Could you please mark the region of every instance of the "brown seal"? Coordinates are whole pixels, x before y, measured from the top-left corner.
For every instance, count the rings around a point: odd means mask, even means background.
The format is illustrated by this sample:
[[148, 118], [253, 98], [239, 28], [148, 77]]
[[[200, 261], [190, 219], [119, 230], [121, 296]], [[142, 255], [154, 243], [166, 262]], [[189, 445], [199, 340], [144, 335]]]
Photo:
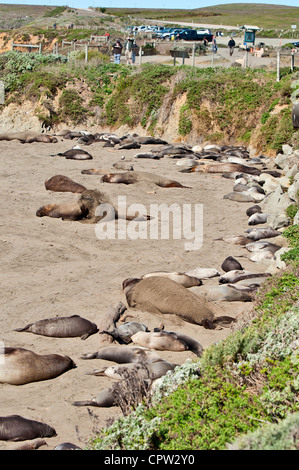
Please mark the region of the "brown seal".
[[186, 321], [190, 323], [197, 324], [209, 329], [214, 329], [218, 323], [225, 326], [235, 320], [231, 317], [224, 316], [216, 318], [210, 305], [203, 299], [184, 287], [169, 279], [160, 277], [152, 277], [142, 280], [134, 285], [126, 291], [126, 297], [129, 306], [143, 311], [147, 311], [152, 313], [169, 314], [174, 314]]
[[162, 358], [154, 352], [148, 349], [142, 348], [135, 346], [107, 346], [94, 353], [86, 353], [81, 355], [81, 359], [102, 359], [119, 363], [119, 364], [128, 363], [132, 363], [147, 362], [158, 361]]
[[186, 173], [192, 172], [215, 173], [234, 173], [232, 172], [246, 173], [254, 175], [260, 175], [262, 171], [256, 168], [237, 163], [216, 163], [214, 164], [195, 165], [191, 168], [181, 170], [181, 172], [188, 172]]
[[85, 192], [87, 188], [84, 186], [78, 183], [63, 175], [55, 175], [45, 181], [45, 186], [46, 190], [57, 192], [65, 192], [80, 193]]
[[8, 383], [14, 385], [22, 385], [27, 383], [50, 379], [54, 378], [71, 369], [76, 367], [72, 359], [67, 356], [63, 356], [55, 354], [39, 355], [27, 349], [7, 347], [0, 350], [0, 383]]
[[[77, 202], [66, 204], [51, 204], [43, 206], [36, 211], [36, 216], [40, 217], [47, 216], [57, 218], [61, 218], [64, 220], [79, 220], [85, 223], [89, 223], [93, 224], [98, 222], [105, 217], [105, 221], [122, 218], [112, 204], [108, 196], [102, 192], [97, 190], [88, 190], [88, 189], [82, 192]], [[123, 217], [128, 220], [149, 220], [151, 216], [145, 215], [141, 215], [137, 217], [134, 215], [127, 215]], [[101, 205], [105, 208], [104, 214], [97, 215], [97, 208]]]
[[54, 437], [57, 435], [55, 429], [47, 424], [37, 421], [25, 418], [19, 415], [9, 415], [11, 416], [0, 417], [0, 440], [9, 441], [17, 441], [30, 440], [38, 438], [49, 437]]
[[97, 325], [93, 323], [88, 320], [77, 315], [75, 315], [68, 317], [57, 317], [46, 319], [40, 320], [34, 323], [29, 324], [23, 328], [19, 328], [13, 331], [22, 332], [30, 332], [39, 335], [62, 338], [71, 337], [76, 337], [80, 336], [84, 340], [98, 331]]
[[168, 179], [158, 175], [153, 174], [148, 172], [144, 172], [130, 171], [131, 172], [117, 173], [108, 173], [101, 178], [101, 182], [114, 183], [133, 184], [142, 181], [153, 183], [160, 187], [167, 188], [175, 187], [180, 188], [188, 188], [177, 181]]
[[54, 143], [58, 142], [57, 138], [48, 134], [38, 134], [30, 132], [15, 132], [11, 133], [4, 133], [0, 134], [0, 141], [3, 140], [7, 140], [9, 141], [14, 140], [18, 140], [22, 143], [42, 142], [43, 143]]
[[239, 262], [234, 258], [232, 256], [228, 256], [223, 262], [221, 266], [222, 270], [226, 272], [233, 270], [243, 270], [243, 268]]

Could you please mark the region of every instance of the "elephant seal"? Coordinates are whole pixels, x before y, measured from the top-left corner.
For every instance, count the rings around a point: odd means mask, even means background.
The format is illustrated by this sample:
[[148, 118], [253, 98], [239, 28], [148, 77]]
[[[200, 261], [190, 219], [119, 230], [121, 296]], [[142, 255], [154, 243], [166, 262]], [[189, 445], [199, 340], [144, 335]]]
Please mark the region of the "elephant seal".
[[74, 221], [81, 220], [88, 215], [88, 211], [84, 207], [80, 207], [80, 205], [77, 201], [73, 203], [57, 204], [51, 204], [45, 205], [39, 208], [36, 212], [36, 217], [42, 217], [47, 216], [53, 218], [60, 218], [63, 220], [72, 220]]
[[55, 175], [45, 181], [45, 186], [46, 190], [57, 192], [63, 192], [82, 193], [88, 189], [84, 186], [80, 184], [75, 182], [69, 178], [65, 176], [61, 175]]
[[132, 171], [134, 172], [116, 173], [111, 173], [104, 175], [101, 179], [102, 182], [110, 183], [114, 183], [133, 184], [138, 182], [143, 181], [155, 184], [160, 187], [167, 188], [175, 187], [180, 188], [188, 188], [180, 183], [174, 180], [170, 180], [161, 176], [157, 175], [147, 172], [142, 172]]
[[75, 147], [71, 149], [64, 152], [50, 155], [51, 157], [58, 156], [64, 157], [67, 159], [78, 160], [82, 161], [85, 160], [89, 160], [93, 159], [92, 155], [88, 152], [80, 148], [77, 148]]
[[241, 291], [237, 289], [232, 286], [224, 285], [218, 286], [210, 286], [206, 288], [200, 288], [200, 290], [195, 287], [190, 289], [194, 294], [202, 296], [210, 301], [252, 301], [252, 297], [245, 292]]
[[193, 352], [198, 356], [201, 356], [203, 352], [203, 347], [199, 342], [192, 338], [186, 335], [176, 332], [155, 329], [154, 332], [139, 332], [132, 336], [132, 342], [142, 346], [157, 350], [180, 351], [189, 350]]
[[260, 206], [259, 205], [256, 205], [252, 206], [246, 210], [246, 215], [249, 217], [256, 213], [262, 213], [262, 210]]
[[[43, 206], [36, 211], [36, 216], [40, 217], [47, 216], [57, 218], [61, 218], [64, 220], [79, 220], [84, 223], [89, 223], [93, 224], [98, 223], [101, 219], [105, 218], [105, 221], [122, 218], [112, 204], [108, 196], [102, 192], [97, 190], [88, 190], [88, 189], [81, 193], [77, 202], [66, 204], [51, 204]], [[139, 220], [143, 221], [151, 219], [149, 215], [140, 215], [137, 217], [134, 215], [125, 215], [124, 218], [128, 220]], [[104, 209], [102, 213], [97, 210], [101, 205]]]
[[131, 308], [135, 308], [144, 311], [162, 314], [174, 314], [186, 321], [190, 323], [197, 324], [209, 329], [214, 329], [218, 323], [225, 326], [235, 320], [231, 317], [220, 317], [216, 318], [209, 304], [189, 290], [174, 281], [170, 279], [159, 277], [151, 277], [142, 280], [126, 291], [126, 296], [128, 304]]
[[186, 275], [193, 277], [195, 277], [202, 280], [203, 279], [207, 279], [219, 276], [220, 274], [218, 270], [213, 268], [194, 268], [190, 270], [185, 272]]
[[49, 143], [54, 143], [58, 142], [57, 138], [48, 134], [38, 134], [30, 132], [15, 132], [11, 133], [4, 133], [0, 134], [0, 141], [5, 140], [9, 141], [14, 140], [18, 140], [22, 143], [30, 143], [34, 142]]
[[69, 442], [64, 442], [66, 443], [62, 443], [56, 446], [53, 450], [83, 450], [80, 447], [74, 444]]
[[186, 273], [172, 272], [168, 272], [159, 271], [155, 272], [149, 273], [143, 275], [140, 279], [145, 279], [151, 277], [164, 277], [172, 280], [187, 288], [189, 287], [202, 285], [202, 281], [198, 278], [194, 276], [187, 275]]
[[47, 424], [33, 420], [25, 418], [19, 415], [11, 415], [4, 417], [0, 417], [0, 440], [7, 441], [19, 441], [30, 440], [38, 438], [49, 437], [54, 437], [57, 435], [55, 429]]
[[219, 241], [221, 240], [231, 244], [234, 244], [243, 246], [251, 242], [251, 240], [247, 237], [240, 235], [232, 236], [228, 235], [217, 239], [215, 239], [215, 241]]
[[117, 406], [117, 400], [115, 394], [116, 387], [116, 383], [115, 383], [109, 388], [107, 388], [101, 391], [100, 392], [96, 397], [90, 400], [72, 402], [74, 406], [85, 406], [106, 407], [110, 407]]
[[247, 237], [251, 240], [257, 241], [261, 239], [270, 238], [275, 237], [281, 235], [281, 232], [278, 231], [270, 227], [266, 227], [264, 228], [260, 228], [248, 229], [246, 232], [248, 233]]
[[258, 241], [250, 243], [244, 246], [250, 252], [257, 252], [266, 249], [270, 251], [270, 250], [274, 253], [280, 249], [282, 247], [281, 246], [271, 243], [267, 241]]
[[245, 192], [237, 192], [233, 191], [223, 196], [223, 199], [227, 199], [238, 202], [245, 202], [243, 203], [251, 202], [255, 202], [255, 200], [253, 196]]
[[155, 380], [161, 377], [166, 374], [169, 370], [173, 370], [177, 365], [164, 360], [162, 360], [155, 362], [151, 363], [147, 362], [137, 363], [120, 364], [102, 368], [94, 371], [88, 374], [89, 375], [101, 376], [105, 375], [108, 377], [120, 380], [126, 378], [129, 373], [133, 373], [137, 375], [139, 379], [148, 380]]
[[76, 337], [80, 336], [82, 340], [87, 339], [90, 335], [95, 334], [98, 330], [97, 325], [93, 323], [88, 320], [77, 315], [74, 315], [69, 317], [57, 317], [46, 319], [40, 320], [34, 323], [29, 324], [23, 328], [19, 328], [13, 331], [22, 332], [30, 332], [39, 335], [62, 338], [71, 337]]
[[269, 214], [257, 213], [255, 213], [251, 215], [248, 220], [248, 225], [255, 225], [262, 224], [266, 223], [269, 216]]
[[262, 171], [256, 168], [236, 163], [212, 163], [214, 164], [196, 165], [189, 169], [180, 170], [183, 172], [192, 172], [215, 173], [236, 173], [234, 172], [242, 173], [246, 173], [254, 175], [260, 175], [261, 172]]
[[243, 280], [254, 278], [264, 278], [269, 277], [272, 275], [269, 273], [253, 273], [248, 271], [242, 270], [233, 270], [229, 272], [228, 272], [219, 278], [219, 283], [222, 284], [233, 284], [236, 282]]
[[133, 335], [139, 331], [148, 331], [148, 329], [146, 325], [142, 323], [131, 321], [133, 322], [127, 322], [110, 331], [102, 331], [110, 335], [116, 340], [121, 343], [123, 343], [127, 344], [131, 342], [131, 339], [132, 335]]
[[243, 268], [239, 262], [234, 258], [232, 256], [228, 256], [223, 262], [221, 266], [222, 270], [226, 272], [233, 270], [243, 270]]
[[153, 362], [161, 360], [161, 357], [154, 352], [148, 349], [143, 348], [134, 346], [107, 346], [94, 353], [86, 353], [81, 355], [81, 359], [102, 359], [119, 363], [119, 364], [128, 363]]
[[73, 361], [70, 357], [55, 354], [39, 355], [27, 349], [20, 348], [4, 347], [0, 352], [0, 383], [8, 383], [14, 385], [22, 385], [27, 383], [51, 379], [56, 377], [69, 370], [76, 367]]

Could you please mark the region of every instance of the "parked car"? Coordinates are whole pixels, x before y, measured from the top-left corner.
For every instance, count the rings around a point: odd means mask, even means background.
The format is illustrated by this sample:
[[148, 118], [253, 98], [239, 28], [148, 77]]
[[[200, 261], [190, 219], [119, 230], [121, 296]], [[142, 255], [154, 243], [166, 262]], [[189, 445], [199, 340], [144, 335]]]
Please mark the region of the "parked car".
[[294, 42], [291, 44], [295, 47], [299, 47], [299, 41], [295, 42]]
[[196, 40], [204, 40], [205, 37], [208, 41], [208, 42], [212, 42], [213, 38], [213, 35], [211, 31], [211, 30], [206, 29], [208, 30], [198, 30], [196, 31], [198, 39]]
[[194, 41], [199, 41], [205, 39], [203, 38], [207, 38], [208, 42], [211, 42], [213, 38], [213, 35], [211, 34], [200, 34], [195, 30], [186, 30], [181, 32], [180, 32], [177, 37], [177, 39], [184, 40], [189, 41], [187, 40]]
[[169, 40], [173, 37], [174, 37], [179, 33], [185, 30], [182, 28], [171, 28], [170, 31], [163, 33], [162, 34], [160, 37], [165, 40]]

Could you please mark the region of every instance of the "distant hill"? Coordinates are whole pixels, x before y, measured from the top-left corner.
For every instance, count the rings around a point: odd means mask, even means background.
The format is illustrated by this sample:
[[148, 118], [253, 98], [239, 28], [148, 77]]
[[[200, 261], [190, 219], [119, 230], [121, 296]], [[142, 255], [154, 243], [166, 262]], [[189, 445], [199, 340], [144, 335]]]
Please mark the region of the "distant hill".
[[[163, 20], [169, 23], [188, 22], [217, 25], [230, 25], [236, 27], [246, 24], [253, 24], [265, 29], [290, 29], [292, 24], [296, 24], [299, 30], [299, 7], [292, 7], [280, 5], [274, 5], [244, 3], [219, 5], [194, 9], [154, 9], [132, 8], [97, 8], [79, 9], [68, 7], [59, 7], [51, 5], [18, 5], [0, 4], [0, 29], [13, 29], [28, 25], [47, 25], [54, 19], [59, 23], [73, 22], [77, 23], [91, 25], [104, 16], [115, 16], [125, 18], [129, 24], [139, 23], [145, 20]], [[51, 13], [58, 13], [51, 18]]]

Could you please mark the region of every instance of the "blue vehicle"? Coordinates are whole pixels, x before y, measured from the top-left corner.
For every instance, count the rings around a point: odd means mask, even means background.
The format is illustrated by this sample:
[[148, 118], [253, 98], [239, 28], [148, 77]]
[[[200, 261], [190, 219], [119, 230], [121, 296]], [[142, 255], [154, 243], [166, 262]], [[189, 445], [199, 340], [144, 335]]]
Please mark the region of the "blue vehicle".
[[295, 47], [299, 47], [299, 41], [295, 42], [294, 42], [291, 44]]
[[187, 40], [194, 41], [202, 41], [206, 38], [208, 42], [212, 42], [213, 38], [213, 35], [210, 33], [206, 33], [202, 34], [195, 30], [187, 30], [180, 32], [177, 37], [177, 39], [184, 40], [189, 41]]

